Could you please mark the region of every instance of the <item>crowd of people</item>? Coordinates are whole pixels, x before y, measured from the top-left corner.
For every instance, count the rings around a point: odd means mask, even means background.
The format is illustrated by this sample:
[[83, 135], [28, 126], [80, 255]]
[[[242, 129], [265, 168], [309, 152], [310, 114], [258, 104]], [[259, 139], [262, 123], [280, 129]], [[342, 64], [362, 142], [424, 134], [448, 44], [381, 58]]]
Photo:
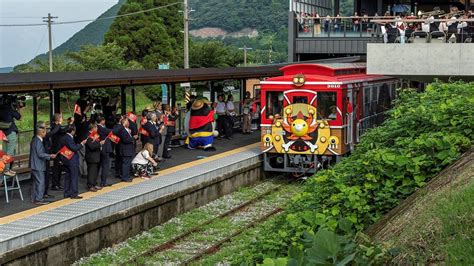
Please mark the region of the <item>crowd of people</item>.
[[[102, 106], [80, 98], [74, 107], [74, 116], [64, 119], [61, 113], [54, 114], [52, 124], [40, 121], [35, 125], [35, 135], [30, 144], [29, 166], [33, 183], [31, 201], [38, 205], [48, 204], [53, 197], [48, 190], [63, 191], [64, 198], [81, 199], [78, 186], [80, 177], [87, 179], [87, 187], [89, 191], [96, 192], [107, 186], [111, 186], [110, 179], [114, 175], [123, 182], [131, 182], [134, 177], [148, 179], [153, 175], [158, 173], [160, 161], [171, 158], [170, 145], [176, 133], [176, 123], [181, 114], [177, 109], [158, 101], [150, 108], [143, 110], [140, 118], [133, 112], [129, 112], [125, 115], [116, 114], [117, 108], [112, 104], [104, 102]], [[235, 121], [242, 119], [242, 132], [248, 135], [251, 131], [251, 122], [254, 116], [253, 112], [255, 102], [248, 92], [241, 103], [243, 114], [237, 115], [232, 95], [218, 95], [217, 102], [213, 103], [192, 96], [186, 107], [186, 113], [190, 113], [192, 117], [206, 108], [206, 118], [213, 117], [197, 123], [201, 126], [215, 124], [218, 133], [213, 136], [231, 139]], [[8, 127], [0, 130], [0, 134], [4, 133], [2, 152], [0, 156], [0, 165], [3, 161], [3, 173], [12, 176], [17, 174], [10, 169], [18, 132], [14, 121], [22, 118], [19, 110], [8, 107], [0, 115], [0, 127]], [[192, 149], [212, 145], [212, 139], [203, 145], [201, 139], [197, 138], [186, 146]], [[191, 135], [203, 128], [188, 128]], [[111, 170], [113, 161], [115, 166], [114, 174]], [[213, 135], [214, 129], [211, 127], [209, 136]]]
[[[445, 41], [463, 43], [467, 42], [472, 43], [472, 35], [474, 32], [474, 24], [466, 21], [459, 21], [461, 20], [474, 18], [474, 11], [460, 12], [456, 7], [452, 7], [449, 13], [438, 15], [439, 9], [426, 13], [420, 12], [418, 16], [413, 13], [406, 15], [402, 14], [395, 17], [395, 21], [387, 22], [379, 25], [384, 39], [384, 43], [391, 43], [395, 42], [406, 43], [412, 35], [425, 37], [431, 34], [433, 38], [437, 38], [446, 36]], [[415, 20], [420, 19], [425, 20], [422, 22], [410, 22], [410, 20]], [[446, 21], [435, 21], [438, 19], [443, 19]], [[390, 16], [387, 13], [385, 17]]]
[[[424, 32], [428, 34], [434, 32], [441, 32], [448, 36], [447, 41], [451, 38], [451, 42], [472, 42], [472, 36], [474, 33], [474, 23], [470, 23], [465, 21], [458, 21], [461, 19], [470, 19], [474, 18], [474, 12], [471, 10], [462, 12], [458, 10], [456, 6], [452, 6], [448, 14], [438, 14], [439, 8], [435, 8], [434, 12], [418, 12], [418, 14], [406, 12], [401, 12], [393, 14], [388, 11], [381, 17], [376, 12], [373, 16], [369, 16], [364, 10], [360, 16], [356, 11], [351, 17], [344, 17], [338, 13], [334, 18], [328, 15], [321, 17], [318, 12], [308, 13], [301, 12], [298, 16], [301, 28], [304, 32], [308, 32], [312, 31], [312, 35], [319, 35], [323, 32], [326, 33], [331, 31], [337, 33], [342, 31], [365, 32], [379, 36], [383, 36], [384, 42], [388, 43], [397, 41], [401, 43], [407, 42], [413, 32]], [[372, 22], [372, 20], [382, 19], [391, 20], [383, 23]], [[414, 19], [421, 19], [426, 20], [423, 22], [409, 22]], [[442, 22], [434, 21], [437, 19], [448, 19], [449, 21]]]

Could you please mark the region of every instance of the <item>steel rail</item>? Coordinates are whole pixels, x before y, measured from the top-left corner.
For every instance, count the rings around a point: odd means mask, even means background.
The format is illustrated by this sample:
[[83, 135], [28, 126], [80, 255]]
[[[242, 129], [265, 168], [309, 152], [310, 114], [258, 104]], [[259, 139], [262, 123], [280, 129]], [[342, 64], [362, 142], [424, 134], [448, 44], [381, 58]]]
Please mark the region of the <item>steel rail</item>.
[[202, 223], [175, 237], [161, 244], [152, 247], [132, 257], [125, 262], [121, 263], [121, 265], [137, 264], [139, 259], [144, 257], [148, 257], [153, 254], [157, 252], [161, 252], [169, 249], [173, 247], [175, 243], [194, 233], [204, 230], [204, 226], [208, 225], [217, 220], [231, 215], [258, 201], [262, 199], [266, 196], [278, 190], [283, 187], [283, 185], [279, 185], [273, 188], [272, 188], [257, 196], [225, 212]]

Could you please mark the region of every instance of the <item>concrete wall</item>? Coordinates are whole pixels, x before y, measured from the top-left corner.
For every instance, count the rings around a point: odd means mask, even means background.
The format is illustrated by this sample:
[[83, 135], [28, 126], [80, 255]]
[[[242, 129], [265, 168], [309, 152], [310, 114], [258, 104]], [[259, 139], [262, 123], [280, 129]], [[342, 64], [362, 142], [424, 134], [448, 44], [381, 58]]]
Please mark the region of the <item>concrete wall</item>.
[[433, 78], [445, 76], [454, 76], [465, 77], [474, 76], [474, 44], [470, 43], [463, 44], [463, 43], [450, 44], [446, 43], [429, 43], [395, 44], [377, 44], [369, 43], [367, 46], [367, 74], [376, 74], [398, 76], [430, 76]]
[[298, 54], [364, 54], [367, 52], [366, 48], [368, 43], [379, 42], [381, 38], [363, 37], [319, 37], [315, 38], [297, 38], [296, 41], [295, 53]]
[[163, 197], [146, 203], [139, 206], [121, 211], [102, 219], [83, 225], [65, 233], [47, 238], [12, 251], [2, 255], [1, 265], [68, 265], [81, 258], [99, 251], [104, 248], [114, 245], [153, 227], [163, 223], [179, 214], [203, 205], [235, 190], [240, 187], [252, 184], [263, 178], [264, 174], [261, 167], [261, 160], [240, 169], [218, 177], [212, 180]]

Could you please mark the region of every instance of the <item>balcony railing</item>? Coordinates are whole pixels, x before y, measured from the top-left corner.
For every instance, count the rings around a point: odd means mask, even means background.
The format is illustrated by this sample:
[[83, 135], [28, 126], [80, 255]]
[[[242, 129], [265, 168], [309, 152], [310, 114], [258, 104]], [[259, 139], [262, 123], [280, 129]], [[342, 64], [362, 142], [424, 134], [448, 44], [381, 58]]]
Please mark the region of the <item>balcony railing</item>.
[[[317, 18], [313, 17], [296, 17], [298, 30], [297, 33], [297, 38], [316, 38], [339, 37], [381, 37], [381, 28], [379, 24], [373, 23], [370, 21], [374, 18], [351, 17], [321, 17]], [[357, 22], [356, 22], [352, 19], [357, 19]], [[379, 18], [381, 17], [374, 17]]]

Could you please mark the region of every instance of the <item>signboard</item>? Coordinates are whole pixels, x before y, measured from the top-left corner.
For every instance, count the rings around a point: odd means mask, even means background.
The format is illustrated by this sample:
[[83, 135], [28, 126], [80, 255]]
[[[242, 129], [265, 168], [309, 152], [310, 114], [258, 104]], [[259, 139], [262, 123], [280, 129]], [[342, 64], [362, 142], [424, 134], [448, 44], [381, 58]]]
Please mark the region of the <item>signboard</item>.
[[[162, 103], [168, 103], [168, 88], [166, 84], [161, 84], [162, 96]], [[164, 70], [169, 69], [169, 63], [165, 63], [167, 64], [159, 64], [159, 68], [160, 70]]]
[[209, 101], [211, 98], [211, 92], [209, 91], [203, 91], [203, 97], [208, 99]]
[[234, 91], [235, 89], [235, 87], [233, 86], [227, 86], [223, 88], [223, 91], [226, 92]]
[[187, 87], [187, 88], [191, 87], [190, 83], [181, 83], [180, 86], [183, 87]]

